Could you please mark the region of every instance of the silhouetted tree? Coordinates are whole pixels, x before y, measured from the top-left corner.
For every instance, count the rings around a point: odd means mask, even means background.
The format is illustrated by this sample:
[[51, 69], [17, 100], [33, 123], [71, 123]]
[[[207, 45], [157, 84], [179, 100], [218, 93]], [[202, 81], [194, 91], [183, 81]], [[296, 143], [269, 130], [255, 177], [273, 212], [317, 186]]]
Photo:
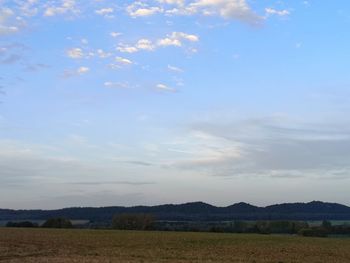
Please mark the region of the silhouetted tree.
[[132, 214], [122, 213], [124, 214], [119, 214], [114, 216], [112, 222], [112, 227], [116, 229], [131, 230], [148, 230], [152, 229], [154, 222], [154, 217], [150, 214]]
[[48, 219], [42, 226], [42, 227], [47, 228], [72, 228], [73, 226], [70, 220], [69, 220], [65, 218], [50, 218], [52, 219]]
[[29, 228], [38, 227], [38, 225], [39, 224], [28, 221], [25, 221], [21, 222], [8, 222], [6, 225], [6, 227], [10, 227], [23, 228]]

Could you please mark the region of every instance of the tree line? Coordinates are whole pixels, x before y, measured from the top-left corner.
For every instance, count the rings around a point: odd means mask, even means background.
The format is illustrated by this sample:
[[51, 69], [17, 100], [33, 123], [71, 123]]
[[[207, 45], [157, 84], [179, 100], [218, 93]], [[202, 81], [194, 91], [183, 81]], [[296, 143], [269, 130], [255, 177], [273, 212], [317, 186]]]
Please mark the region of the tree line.
[[[138, 213], [122, 213], [114, 216], [112, 219], [110, 224], [102, 227], [102, 228], [106, 228], [124, 230], [140, 230], [144, 231], [148, 230], [163, 231], [181, 231], [204, 232], [237, 233], [277, 234], [295, 234], [303, 236], [324, 237], [331, 235], [350, 235], [350, 225], [334, 225], [334, 227], [330, 221], [323, 221], [320, 226], [310, 226], [307, 222], [283, 220], [265, 221], [243, 221], [237, 220], [230, 222], [215, 222], [165, 221], [156, 221], [154, 216], [152, 214]], [[41, 227], [45, 228], [73, 228], [73, 224], [69, 219], [63, 218], [49, 218]], [[27, 221], [22, 222], [8, 222], [6, 226], [9, 227], [39, 227], [38, 223], [34, 223]], [[87, 228], [96, 228], [96, 226], [92, 225]]]

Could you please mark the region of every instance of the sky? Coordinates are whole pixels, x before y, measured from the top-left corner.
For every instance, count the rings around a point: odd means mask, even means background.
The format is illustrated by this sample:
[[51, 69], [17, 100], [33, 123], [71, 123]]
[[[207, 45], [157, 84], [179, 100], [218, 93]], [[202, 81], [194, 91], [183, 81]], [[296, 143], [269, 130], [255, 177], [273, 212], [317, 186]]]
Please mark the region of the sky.
[[224, 206], [242, 201], [261, 206], [277, 203], [319, 200], [350, 205], [350, 66], [349, 1], [250, 0], [89, 0], [0, 0], [0, 207], [20, 209], [42, 208], [51, 209], [76, 206], [149, 205], [202, 201], [215, 205]]

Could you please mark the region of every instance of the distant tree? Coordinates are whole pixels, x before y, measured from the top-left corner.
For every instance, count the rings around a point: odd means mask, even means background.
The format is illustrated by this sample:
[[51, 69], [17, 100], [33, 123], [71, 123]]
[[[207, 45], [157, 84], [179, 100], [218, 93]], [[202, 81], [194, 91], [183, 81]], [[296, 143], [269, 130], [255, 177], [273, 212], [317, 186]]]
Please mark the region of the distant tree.
[[247, 222], [238, 220], [236, 220], [233, 222], [232, 229], [233, 231], [231, 232], [242, 233], [249, 232], [249, 226]]
[[72, 228], [73, 226], [70, 220], [69, 220], [65, 218], [50, 218], [52, 219], [48, 219], [42, 226], [44, 228]]
[[124, 214], [119, 214], [114, 216], [112, 222], [112, 227], [116, 229], [129, 230], [149, 230], [153, 228], [154, 220], [154, 219], [153, 215], [149, 214], [132, 214], [122, 213]]
[[39, 224], [28, 221], [25, 221], [21, 222], [8, 222], [6, 225], [6, 227], [10, 227], [23, 228], [31, 228], [38, 227], [38, 225]]
[[309, 237], [327, 237], [328, 233], [328, 231], [321, 227], [315, 227], [313, 228], [304, 228], [300, 230], [299, 230], [298, 234], [302, 236]]
[[325, 220], [323, 221], [321, 226], [326, 229], [331, 229], [332, 227], [332, 223], [329, 221]]
[[256, 224], [256, 228], [257, 232], [256, 230], [257, 233], [266, 234], [270, 234], [271, 232], [270, 227], [270, 223], [266, 221], [258, 221]]

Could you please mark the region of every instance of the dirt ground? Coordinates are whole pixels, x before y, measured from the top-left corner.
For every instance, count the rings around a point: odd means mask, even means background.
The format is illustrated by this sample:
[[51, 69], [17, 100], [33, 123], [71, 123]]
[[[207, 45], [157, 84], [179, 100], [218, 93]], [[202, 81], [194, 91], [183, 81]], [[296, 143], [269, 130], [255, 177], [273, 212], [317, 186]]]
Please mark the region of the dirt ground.
[[0, 228], [0, 262], [115, 262], [175, 262], [260, 262], [284, 262], [301, 262], [314, 263], [318, 262], [337, 263], [343, 263], [350, 262], [350, 239], [324, 238], [307, 238], [291, 236], [257, 235], [229, 234], [203, 233], [157, 232], [110, 231], [94, 230], [60, 230], [38, 229], [20, 229]]

